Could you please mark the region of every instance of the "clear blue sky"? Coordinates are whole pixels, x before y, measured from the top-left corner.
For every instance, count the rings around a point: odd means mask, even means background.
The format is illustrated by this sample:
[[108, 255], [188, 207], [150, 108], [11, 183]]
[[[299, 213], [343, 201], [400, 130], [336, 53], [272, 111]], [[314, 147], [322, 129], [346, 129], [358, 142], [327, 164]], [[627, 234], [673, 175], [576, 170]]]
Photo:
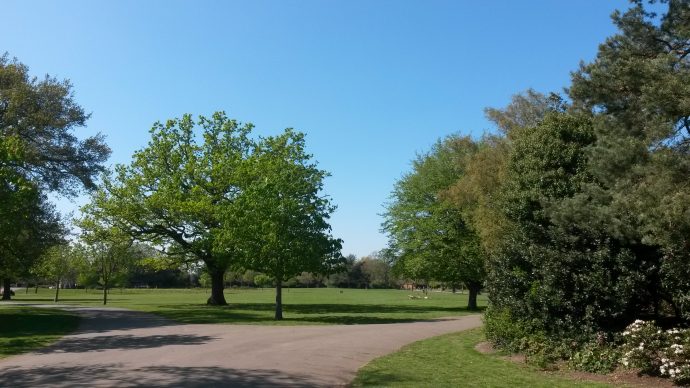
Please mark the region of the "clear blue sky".
[[[56, 1], [4, 0], [0, 6], [3, 15], [0, 48], [29, 66], [32, 73], [71, 79], [77, 100], [92, 116], [81, 136], [101, 131], [114, 151], [110, 163], [128, 163], [133, 152], [146, 144], [151, 123], [187, 113], [207, 114], [224, 109], [232, 118], [256, 124], [258, 134], [274, 134], [289, 126], [306, 133], [309, 150], [331, 175], [325, 189], [339, 208], [332, 218], [333, 234], [345, 240], [344, 252], [361, 256], [384, 247], [387, 239], [379, 232], [383, 207], [396, 180], [407, 171], [416, 153], [426, 151], [434, 141], [453, 132], [478, 136], [492, 128], [483, 115], [484, 106], [503, 107], [513, 94], [531, 87], [542, 92], [561, 91], [580, 61], [594, 58], [598, 44], [615, 31], [609, 17], [614, 8], [627, 9], [627, 0], [441, 1], [360, 0], [336, 1], [279, 0], [269, 1]], [[57, 204], [63, 212], [77, 207], [62, 199]]]

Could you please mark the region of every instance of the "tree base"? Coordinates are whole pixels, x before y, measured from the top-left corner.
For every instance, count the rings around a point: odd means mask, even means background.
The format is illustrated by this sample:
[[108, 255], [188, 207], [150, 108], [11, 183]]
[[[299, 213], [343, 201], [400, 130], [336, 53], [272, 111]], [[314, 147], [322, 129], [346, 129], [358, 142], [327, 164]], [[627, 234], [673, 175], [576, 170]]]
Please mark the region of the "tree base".
[[218, 306], [227, 306], [228, 304], [225, 300], [219, 301], [218, 301], [212, 296], [208, 298], [206, 303], [207, 305]]

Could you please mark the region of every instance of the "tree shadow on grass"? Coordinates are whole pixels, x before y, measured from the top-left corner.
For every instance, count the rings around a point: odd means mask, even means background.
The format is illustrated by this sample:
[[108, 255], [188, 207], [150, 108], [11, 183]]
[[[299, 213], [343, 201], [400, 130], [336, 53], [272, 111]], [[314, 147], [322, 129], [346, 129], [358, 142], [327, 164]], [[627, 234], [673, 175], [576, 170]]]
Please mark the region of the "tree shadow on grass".
[[98, 352], [116, 349], [116, 350], [122, 350], [154, 348], [172, 345], [201, 345], [216, 339], [216, 337], [191, 335], [157, 335], [143, 336], [121, 335], [112, 335], [108, 336], [84, 337], [72, 337], [66, 338], [51, 346], [35, 351], [38, 353], [44, 354], [51, 353], [69, 353]]
[[15, 388], [44, 386], [57, 387], [92, 386], [97, 385], [102, 386], [171, 387], [310, 387], [326, 386], [326, 382], [313, 381], [306, 375], [287, 374], [276, 370], [267, 370], [238, 369], [215, 367], [191, 367], [153, 366], [129, 369], [115, 364], [100, 364], [87, 366], [49, 366], [30, 368], [22, 368], [10, 367], [0, 371], [0, 386], [10, 386]]
[[[48, 297], [43, 297], [25, 298], [21, 297], [13, 298], [10, 302], [22, 304], [24, 302], [40, 302], [48, 304], [53, 303], [54, 300], [52, 296]], [[69, 304], [73, 304], [79, 302], [89, 302], [102, 303], [101, 297], [87, 298], [77, 298], [65, 297], [67, 298], [62, 298], [56, 303], [59, 304], [64, 303]], [[117, 298], [118, 302], [122, 301], [126, 301], [131, 300], [126, 298]]]
[[[465, 315], [469, 313], [482, 313], [483, 307], [476, 311], [469, 311], [464, 307], [413, 306], [407, 305], [326, 304], [285, 304], [284, 309], [284, 318], [282, 322], [289, 324], [377, 324], [400, 323], [435, 320], [439, 317], [456, 316]], [[274, 303], [253, 303], [251, 304], [234, 304], [222, 307], [191, 304], [158, 306], [156, 312], [174, 320], [187, 323], [220, 323], [257, 324], [276, 323], [273, 319]]]

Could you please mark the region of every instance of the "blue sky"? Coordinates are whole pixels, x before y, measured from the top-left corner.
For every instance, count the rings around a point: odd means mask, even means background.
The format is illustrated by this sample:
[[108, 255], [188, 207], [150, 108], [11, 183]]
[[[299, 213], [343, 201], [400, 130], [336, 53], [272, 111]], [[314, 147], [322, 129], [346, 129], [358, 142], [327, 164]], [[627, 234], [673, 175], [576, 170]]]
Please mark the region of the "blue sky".
[[[129, 162], [132, 153], [146, 144], [151, 123], [188, 113], [209, 115], [216, 110], [225, 110], [231, 118], [256, 124], [257, 134], [275, 134], [290, 126], [306, 133], [309, 151], [332, 176], [326, 182], [326, 192], [339, 207], [332, 219], [333, 233], [344, 240], [344, 252], [362, 256], [384, 247], [387, 239], [379, 232], [383, 207], [396, 180], [409, 170], [414, 154], [426, 151], [438, 138], [454, 133], [478, 136], [493, 129], [483, 116], [484, 106], [503, 107], [513, 94], [531, 87], [541, 92], [562, 91], [580, 61], [593, 59], [598, 45], [616, 30], [608, 17], [614, 9], [628, 8], [625, 0], [443, 1], [326, 0], [222, 1], [54, 1], [6, 0], [2, 2], [3, 20], [0, 48], [29, 66], [33, 75], [47, 74], [72, 80], [76, 100], [92, 115], [87, 127], [78, 131], [83, 136], [102, 131], [113, 150], [110, 164]], [[63, 212], [75, 209], [84, 200], [68, 201], [60, 198], [57, 205]]]

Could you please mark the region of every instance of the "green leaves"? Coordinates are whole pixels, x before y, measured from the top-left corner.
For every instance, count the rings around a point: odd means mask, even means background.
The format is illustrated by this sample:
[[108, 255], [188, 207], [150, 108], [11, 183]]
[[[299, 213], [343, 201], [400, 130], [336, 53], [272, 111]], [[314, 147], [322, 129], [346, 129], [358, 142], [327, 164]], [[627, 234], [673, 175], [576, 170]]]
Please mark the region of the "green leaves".
[[328, 219], [335, 208], [327, 197], [322, 194], [323, 180], [329, 173], [319, 169], [311, 160], [311, 156], [305, 153], [304, 134], [287, 129], [283, 134], [260, 139], [242, 169], [242, 184], [241, 191], [232, 207], [223, 213], [223, 227], [222, 235], [225, 241], [233, 243], [241, 253], [241, 261], [244, 267], [269, 274], [277, 281], [284, 281], [303, 272], [327, 273], [341, 261], [341, 241], [330, 236], [330, 227]]
[[61, 81], [46, 76], [42, 81], [29, 76], [27, 67], [16, 60], [10, 60], [5, 53], [0, 59], [0, 167], [10, 167], [42, 188], [68, 195], [75, 195], [81, 187], [94, 188], [96, 175], [104, 170], [103, 164], [111, 152], [100, 135], [80, 140], [72, 133], [75, 128], [83, 126], [89, 117], [73, 99], [71, 85], [68, 81]]
[[451, 284], [466, 283], [480, 284], [484, 279], [483, 253], [479, 245], [479, 239], [469, 220], [469, 213], [448, 198], [448, 190], [463, 177], [469, 161], [481, 146], [468, 138], [451, 136], [437, 143], [428, 154], [420, 155], [413, 163], [413, 170], [397, 182], [386, 211], [383, 229], [388, 235], [391, 248], [397, 252], [398, 260], [395, 270], [412, 279], [445, 281]]

